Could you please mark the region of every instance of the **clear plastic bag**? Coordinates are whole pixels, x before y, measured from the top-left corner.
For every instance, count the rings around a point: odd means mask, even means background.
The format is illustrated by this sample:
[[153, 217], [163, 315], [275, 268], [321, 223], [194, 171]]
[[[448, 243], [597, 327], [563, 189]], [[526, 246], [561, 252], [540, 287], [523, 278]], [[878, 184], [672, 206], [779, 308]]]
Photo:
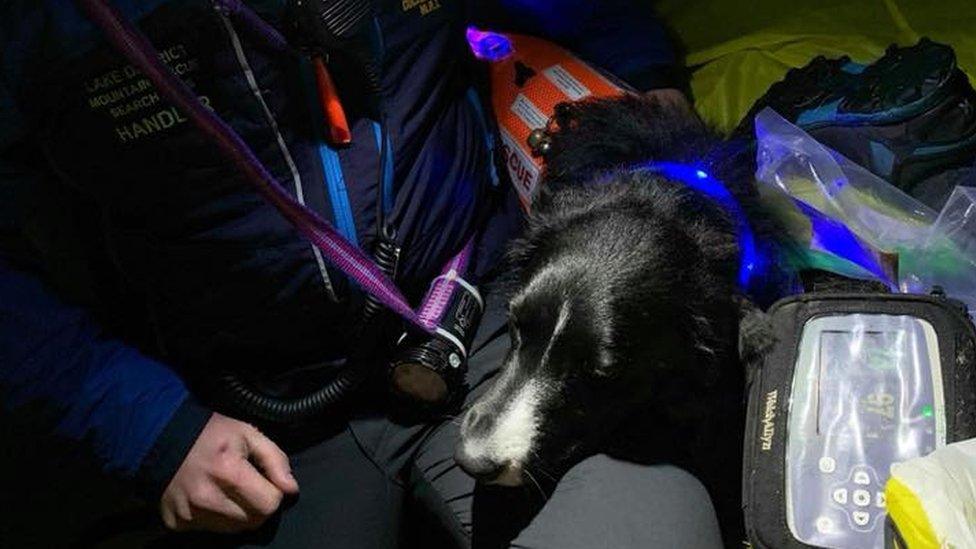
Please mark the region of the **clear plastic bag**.
[[957, 186], [953, 192], [927, 234], [923, 245], [904, 254], [900, 290], [904, 292], [923, 292], [936, 285], [943, 287], [949, 295], [968, 304], [971, 315], [976, 314], [976, 187]]
[[760, 181], [775, 185], [792, 196], [802, 199], [828, 216], [841, 220], [856, 234], [876, 247], [916, 242], [918, 231], [931, 225], [937, 217], [937, 213], [883, 180], [820, 143], [767, 107], [756, 118], [756, 132], [759, 144], [757, 175]]
[[[902, 292], [928, 292], [935, 285], [943, 287], [947, 294], [968, 304], [971, 311], [976, 311], [976, 187], [957, 187], [940, 214], [817, 141], [769, 108], [756, 115], [757, 157], [757, 177], [762, 195], [772, 211], [778, 214], [798, 245], [801, 266], [825, 268], [848, 276], [877, 279]], [[845, 230], [851, 234], [838, 239], [835, 233]]]

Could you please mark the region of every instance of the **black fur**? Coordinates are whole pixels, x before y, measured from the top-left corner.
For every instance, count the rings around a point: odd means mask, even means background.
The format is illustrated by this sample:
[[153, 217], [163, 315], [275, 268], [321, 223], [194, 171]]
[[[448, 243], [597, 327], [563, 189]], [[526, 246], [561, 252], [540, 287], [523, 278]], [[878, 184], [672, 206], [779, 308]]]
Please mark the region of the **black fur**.
[[[513, 348], [506, 367], [520, 370], [506, 379], [512, 390], [534, 376], [559, 389], [543, 405], [543, 424], [528, 468], [558, 473], [587, 454], [598, 451], [633, 460], [676, 462], [697, 474], [706, 484], [717, 507], [727, 543], [737, 543], [743, 535], [739, 493], [744, 419], [743, 371], [739, 361], [738, 326], [742, 317], [761, 320], [761, 314], [737, 285], [739, 252], [736, 222], [719, 204], [682, 183], [634, 166], [653, 160], [695, 163], [722, 181], [749, 216], [752, 229], [762, 243], [774, 231], [761, 216], [752, 179], [754, 164], [751, 148], [741, 143], [725, 143], [688, 110], [661, 105], [648, 98], [629, 95], [619, 99], [587, 101], [557, 106], [541, 192], [534, 204], [524, 236], [512, 245], [510, 253], [514, 283], [511, 304]], [[481, 417], [504, 408], [503, 387], [477, 407]], [[569, 320], [560, 336], [552, 335], [558, 308], [569, 307]], [[490, 422], [480, 417], [465, 423], [490, 429]]]

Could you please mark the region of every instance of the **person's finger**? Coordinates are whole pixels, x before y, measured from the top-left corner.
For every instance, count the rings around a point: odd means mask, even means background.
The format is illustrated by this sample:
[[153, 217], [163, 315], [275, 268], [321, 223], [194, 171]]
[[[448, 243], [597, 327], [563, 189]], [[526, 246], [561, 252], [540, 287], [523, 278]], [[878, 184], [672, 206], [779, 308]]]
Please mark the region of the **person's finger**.
[[242, 506], [237, 502], [228, 497], [217, 485], [212, 485], [207, 489], [203, 489], [199, 493], [191, 495], [189, 499], [191, 504], [197, 512], [195, 514], [202, 512], [212, 515], [222, 516], [232, 523], [236, 523], [242, 525], [246, 525], [251, 522], [251, 518]]
[[250, 462], [243, 458], [237, 458], [234, 463], [225, 470], [218, 474], [217, 479], [227, 496], [242, 506], [249, 515], [255, 515], [265, 518], [275, 512], [280, 504], [284, 494], [259, 472]]
[[286, 494], [293, 495], [298, 493], [299, 489], [297, 482], [292, 473], [288, 457], [278, 446], [259, 431], [255, 429], [245, 436], [251, 458], [269, 480], [279, 489]]
[[165, 497], [161, 503], [160, 509], [161, 517], [167, 528], [176, 531], [185, 531], [189, 529], [194, 517], [191, 505], [183, 492], [175, 492]]
[[166, 527], [171, 530], [177, 530], [179, 523], [179, 521], [176, 516], [175, 510], [175, 506], [172, 502], [164, 501], [160, 507], [160, 515], [163, 522]]

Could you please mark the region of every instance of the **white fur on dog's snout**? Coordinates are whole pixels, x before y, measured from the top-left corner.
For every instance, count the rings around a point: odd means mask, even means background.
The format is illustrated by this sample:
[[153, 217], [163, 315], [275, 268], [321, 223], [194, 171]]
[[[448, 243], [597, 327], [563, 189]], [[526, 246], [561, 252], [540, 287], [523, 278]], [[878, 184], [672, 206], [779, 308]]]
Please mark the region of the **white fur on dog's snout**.
[[[521, 469], [531, 454], [542, 423], [540, 411], [542, 403], [547, 399], [552, 386], [544, 381], [544, 377], [533, 377], [507, 396], [505, 392], [510, 389], [522, 366], [515, 362], [509, 364], [490, 390], [475, 403], [462, 423], [461, 442], [465, 454], [480, 459], [485, 459], [504, 466], [503, 474], [494, 483], [512, 485], [521, 483]], [[503, 403], [488, 432], [484, 434], [473, 434], [466, 427], [473, 414], [491, 413], [489, 403]], [[542, 371], [547, 363], [552, 345], [567, 323], [569, 316], [569, 306], [565, 301], [561, 306], [555, 327], [536, 371]]]
[[532, 448], [532, 444], [537, 434], [539, 423], [538, 410], [542, 391], [538, 383], [531, 380], [517, 392], [506, 405], [495, 421], [491, 430], [484, 436], [462, 437], [465, 451], [469, 455], [488, 459], [495, 463], [519, 465], [525, 462]]

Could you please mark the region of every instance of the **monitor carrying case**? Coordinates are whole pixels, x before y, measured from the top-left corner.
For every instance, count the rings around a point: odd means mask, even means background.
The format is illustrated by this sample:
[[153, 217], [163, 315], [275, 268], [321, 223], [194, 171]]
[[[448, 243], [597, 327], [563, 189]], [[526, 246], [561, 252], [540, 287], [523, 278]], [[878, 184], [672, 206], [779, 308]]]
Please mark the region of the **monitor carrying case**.
[[885, 516], [884, 486], [891, 463], [925, 454], [948, 443], [976, 437], [976, 332], [964, 305], [935, 290], [931, 295], [807, 292], [778, 301], [767, 311], [775, 343], [749, 361], [747, 422], [744, 448], [743, 505], [749, 542], [756, 548], [785, 549], [808, 547], [883, 547]]

